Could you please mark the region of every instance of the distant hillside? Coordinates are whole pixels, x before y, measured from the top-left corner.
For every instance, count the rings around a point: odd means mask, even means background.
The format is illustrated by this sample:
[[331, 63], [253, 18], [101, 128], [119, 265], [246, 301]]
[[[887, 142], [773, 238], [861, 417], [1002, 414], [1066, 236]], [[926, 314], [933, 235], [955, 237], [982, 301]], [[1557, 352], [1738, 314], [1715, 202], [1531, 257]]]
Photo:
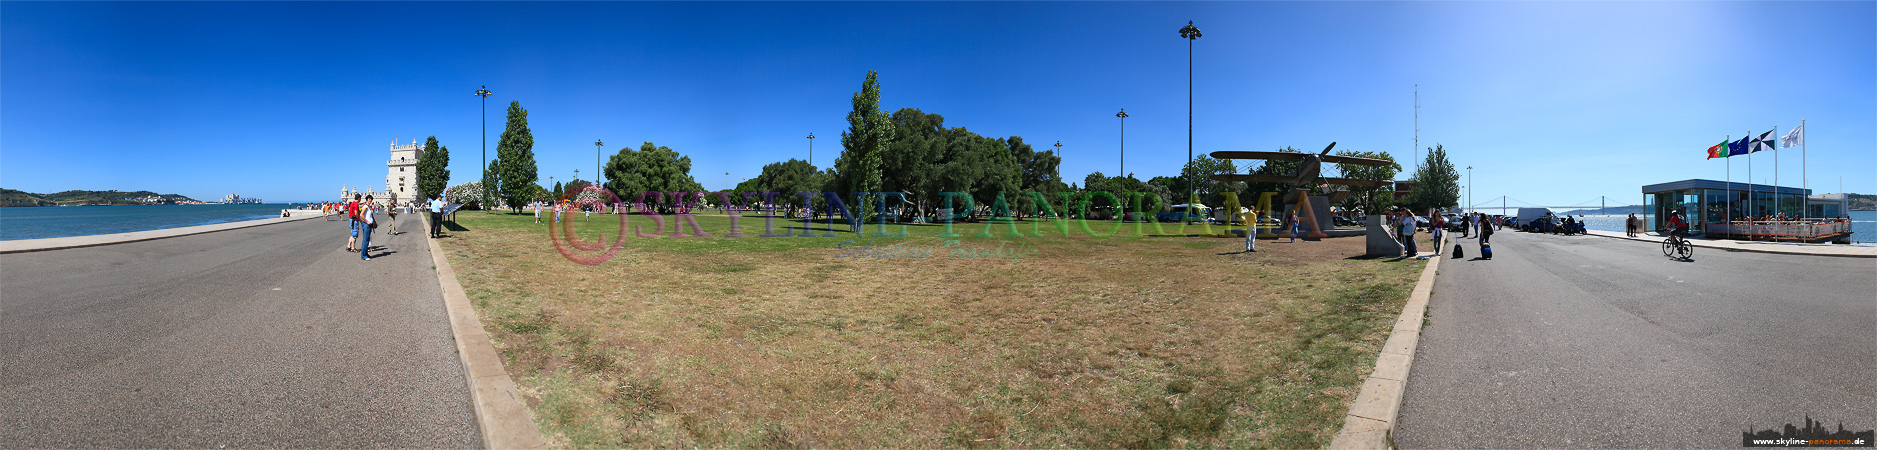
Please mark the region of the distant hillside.
[[98, 205], [122, 205], [200, 203], [199, 201], [177, 194], [159, 194], [148, 191], [123, 192], [119, 191], [94, 191], [74, 190], [48, 194], [39, 194], [10, 189], [0, 189], [0, 207], [53, 206]]
[[1847, 194], [1850, 210], [1877, 210], [1877, 195], [1861, 194]]

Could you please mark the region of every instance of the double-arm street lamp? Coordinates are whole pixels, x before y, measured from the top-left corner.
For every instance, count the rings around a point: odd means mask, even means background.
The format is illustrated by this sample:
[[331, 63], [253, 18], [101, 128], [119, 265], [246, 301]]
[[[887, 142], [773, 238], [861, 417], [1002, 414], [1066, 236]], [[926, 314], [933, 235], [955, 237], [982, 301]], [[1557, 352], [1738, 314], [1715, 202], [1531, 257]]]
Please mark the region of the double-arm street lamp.
[[[486, 98], [493, 93], [488, 90], [484, 84], [473, 94], [481, 98], [482, 118], [482, 161], [481, 166], [483, 175], [481, 180], [482, 196], [489, 197], [489, 176], [486, 151]], [[490, 200], [485, 198], [482, 201], [484, 209], [490, 209], [486, 207]]]
[[603, 141], [597, 138], [595, 144], [596, 148], [596, 176], [595, 185], [600, 184], [598, 177], [599, 175], [603, 174], [601, 160], [601, 149], [603, 146]]
[[809, 147], [809, 162], [811, 166], [813, 166], [812, 149], [812, 144], [815, 137], [812, 132], [807, 136]]

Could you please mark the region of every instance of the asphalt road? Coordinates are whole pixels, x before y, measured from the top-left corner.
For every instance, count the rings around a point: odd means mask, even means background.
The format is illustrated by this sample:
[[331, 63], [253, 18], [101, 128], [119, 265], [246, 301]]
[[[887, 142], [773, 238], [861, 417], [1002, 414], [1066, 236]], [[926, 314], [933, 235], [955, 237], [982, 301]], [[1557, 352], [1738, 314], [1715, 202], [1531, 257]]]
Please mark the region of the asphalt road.
[[1589, 236], [1566, 237], [1505, 231], [1493, 234], [1494, 260], [1478, 260], [1477, 239], [1462, 239], [1468, 258], [1443, 262], [1430, 299], [1429, 315], [1405, 392], [1393, 439], [1402, 448], [1738, 448], [1742, 432], [1802, 423], [1806, 416], [1859, 431], [1877, 428], [1877, 260], [1735, 252], [1697, 248], [1691, 262], [1664, 258], [1659, 244]]
[[143, 242], [0, 256], [0, 406], [0, 447], [212, 448], [231, 447], [456, 448], [481, 447], [471, 402], [419, 220], [398, 221], [407, 234], [389, 237], [383, 227], [374, 237], [373, 261], [360, 261], [357, 252], [344, 252], [344, 223], [316, 219]]

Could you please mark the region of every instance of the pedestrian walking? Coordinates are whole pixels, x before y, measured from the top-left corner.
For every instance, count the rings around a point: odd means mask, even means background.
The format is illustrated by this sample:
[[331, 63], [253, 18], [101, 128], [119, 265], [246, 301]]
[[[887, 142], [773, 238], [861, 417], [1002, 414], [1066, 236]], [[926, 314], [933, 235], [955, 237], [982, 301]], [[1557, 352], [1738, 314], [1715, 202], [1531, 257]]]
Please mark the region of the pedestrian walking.
[[1634, 237], [1637, 235], [1636, 231], [1638, 227], [1638, 220], [1634, 212], [1629, 214], [1625, 222], [1626, 235], [1629, 237]]
[[347, 242], [346, 251], [356, 251], [359, 234], [359, 228], [358, 205], [361, 194], [354, 194], [354, 199], [346, 204], [344, 211], [347, 218], [349, 230], [349, 237]]
[[1493, 233], [1493, 227], [1486, 225], [1483, 222], [1479, 232], [1479, 241], [1483, 247], [1489, 244], [1490, 237]]
[[1400, 221], [1400, 230], [1399, 234], [1404, 244], [1404, 249], [1406, 253], [1407, 257], [1418, 257], [1418, 249], [1414, 237], [1416, 226], [1416, 218], [1410, 214], [1402, 214]]
[[395, 206], [397, 205], [388, 204], [386, 214], [388, 221], [388, 235], [397, 235], [395, 220], [398, 212]]
[[359, 249], [361, 260], [370, 261], [369, 253], [371, 233], [375, 227], [376, 223], [374, 212], [375, 206], [371, 204], [372, 196], [366, 196], [366, 205], [363, 206], [360, 215], [360, 231], [361, 239]]
[[1430, 239], [1437, 244], [1441, 241], [1444, 229], [1447, 223], [1441, 211], [1436, 210], [1430, 220]]
[[1298, 218], [1297, 211], [1293, 210], [1288, 213], [1286, 220], [1286, 225], [1290, 232], [1290, 242], [1294, 243], [1300, 231], [1300, 227]]
[[534, 223], [541, 223], [540, 219], [542, 206], [540, 201], [539, 203], [538, 201], [533, 203]]
[[1258, 213], [1252, 213], [1254, 214], [1242, 215], [1246, 225], [1245, 234], [1246, 232], [1245, 252], [1255, 252], [1255, 241], [1257, 233], [1257, 223]]
[[429, 233], [431, 238], [437, 238], [441, 237], [440, 228], [440, 224], [442, 217], [442, 209], [444, 205], [441, 195], [435, 195], [430, 201], [428, 206], [430, 219]]

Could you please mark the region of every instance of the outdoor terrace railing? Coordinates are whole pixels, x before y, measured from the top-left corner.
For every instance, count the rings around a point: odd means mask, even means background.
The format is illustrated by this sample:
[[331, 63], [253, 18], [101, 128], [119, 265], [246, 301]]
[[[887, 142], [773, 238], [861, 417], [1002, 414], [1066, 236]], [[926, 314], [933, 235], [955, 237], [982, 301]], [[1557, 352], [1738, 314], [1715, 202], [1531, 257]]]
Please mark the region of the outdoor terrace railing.
[[1729, 222], [1711, 222], [1707, 224], [1706, 233], [1713, 235], [1724, 235], [1745, 237], [1755, 239], [1786, 240], [1817, 240], [1851, 232], [1851, 221], [1847, 219], [1831, 219], [1823, 221], [1814, 220], [1752, 221], [1740, 220]]

